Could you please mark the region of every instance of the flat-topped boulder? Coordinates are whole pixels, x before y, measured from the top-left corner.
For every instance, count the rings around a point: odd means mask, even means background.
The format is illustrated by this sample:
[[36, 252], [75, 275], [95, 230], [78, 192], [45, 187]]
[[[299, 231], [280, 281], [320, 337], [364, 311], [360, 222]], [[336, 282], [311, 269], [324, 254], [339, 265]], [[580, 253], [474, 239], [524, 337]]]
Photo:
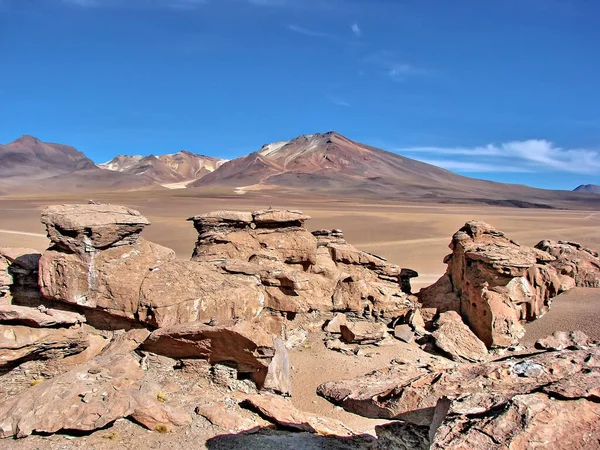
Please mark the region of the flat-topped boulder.
[[301, 226], [305, 221], [310, 220], [311, 216], [305, 215], [302, 211], [294, 210], [281, 210], [267, 209], [253, 212], [252, 215], [254, 223], [258, 226], [268, 224], [286, 224], [289, 226]]
[[45, 208], [42, 212], [41, 219], [47, 228], [48, 237], [56, 247], [66, 251], [77, 253], [91, 252], [117, 246], [136, 244], [140, 232], [151, 223], [137, 211], [124, 206], [105, 204], [74, 204], [72, 205], [56, 205]]
[[253, 220], [252, 213], [240, 211], [213, 211], [215, 212], [204, 213], [188, 218], [189, 221], [193, 221], [195, 226], [204, 227], [229, 226], [234, 226], [238, 225], [245, 226], [250, 224]]

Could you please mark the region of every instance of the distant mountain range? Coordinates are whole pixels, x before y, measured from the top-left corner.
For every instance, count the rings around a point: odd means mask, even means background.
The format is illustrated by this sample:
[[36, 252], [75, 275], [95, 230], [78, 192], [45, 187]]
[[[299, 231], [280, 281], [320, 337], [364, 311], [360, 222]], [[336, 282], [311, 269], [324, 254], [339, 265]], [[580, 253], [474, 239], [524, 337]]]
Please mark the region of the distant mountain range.
[[335, 132], [321, 134], [303, 135], [289, 141], [283, 141], [265, 145], [258, 151], [230, 161], [183, 151], [174, 154], [142, 156], [119, 155], [106, 163], [98, 165], [74, 148], [67, 145], [44, 143], [31, 136], [25, 136], [0, 148], [0, 195], [16, 192], [68, 190], [83, 191], [182, 188], [208, 189], [240, 194], [309, 196], [324, 195], [336, 198], [364, 198], [407, 201], [454, 203], [478, 203], [524, 207], [600, 207], [600, 197], [591, 196], [586, 192], [597, 192], [598, 186], [581, 186], [573, 192], [537, 189], [526, 186], [499, 183], [465, 177], [441, 168], [353, 141]]
[[152, 155], [146, 156], [129, 156], [119, 155], [110, 161], [98, 166], [104, 169], [136, 175], [144, 175], [151, 178], [160, 184], [166, 184], [179, 185], [183, 188], [189, 183], [200, 179], [206, 175], [214, 171], [227, 161], [222, 159], [196, 154], [184, 150], [178, 153], [156, 156]]
[[581, 185], [574, 189], [574, 192], [583, 192], [587, 193], [600, 194], [600, 186], [592, 184], [587, 184], [585, 185]]

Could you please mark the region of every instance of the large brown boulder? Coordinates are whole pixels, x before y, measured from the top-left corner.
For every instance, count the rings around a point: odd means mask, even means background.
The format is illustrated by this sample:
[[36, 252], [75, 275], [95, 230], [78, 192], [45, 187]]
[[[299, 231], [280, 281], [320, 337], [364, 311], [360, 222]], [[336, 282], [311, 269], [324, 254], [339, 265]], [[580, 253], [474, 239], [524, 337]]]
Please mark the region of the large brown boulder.
[[138, 358], [133, 352], [148, 336], [148, 331], [139, 329], [129, 332], [119, 337], [98, 356], [86, 363], [76, 367], [70, 371], [32, 387], [19, 394], [0, 403], [0, 437], [24, 437], [34, 433], [52, 433], [62, 430], [92, 431], [110, 424], [119, 418], [130, 417], [152, 430], [159, 425], [165, 429], [188, 424], [192, 420], [189, 414], [176, 408], [158, 402], [155, 393], [153, 397], [141, 388], [143, 375]]
[[548, 310], [552, 298], [565, 289], [572, 287], [564, 275], [559, 274], [552, 264], [556, 257], [538, 249], [522, 246], [511, 240], [503, 233], [483, 222], [470, 221], [453, 236], [450, 246], [453, 252], [444, 259], [448, 266], [445, 275], [433, 285], [420, 291], [419, 300], [426, 307], [433, 307], [443, 311], [453, 310], [459, 312], [476, 335], [489, 347], [505, 347], [516, 344], [524, 333], [522, 322], [536, 319]]
[[[55, 213], [53, 208], [43, 216], [54, 246], [42, 255], [39, 266], [39, 281], [41, 292], [46, 298], [97, 310], [133, 321], [140, 321], [153, 326], [165, 326], [198, 321], [208, 321], [212, 318], [223, 319], [254, 319], [265, 307], [265, 295], [251, 280], [228, 277], [212, 265], [176, 259], [174, 251], [138, 237], [143, 225], [149, 223], [142, 216], [125, 208], [108, 205], [92, 205], [88, 223], [84, 214], [90, 208], [76, 205], [70, 208], [63, 205]], [[76, 217], [71, 221], [70, 214]]]
[[557, 384], [595, 373], [596, 378], [600, 369], [600, 348], [595, 346], [588, 349], [549, 352], [520, 356], [516, 358], [476, 364], [463, 364], [454, 369], [431, 371], [426, 368], [400, 366], [378, 371], [356, 379], [324, 383], [318, 389], [319, 394], [349, 411], [373, 418], [397, 419], [428, 427], [432, 423], [436, 405], [441, 398], [460, 399], [455, 407], [475, 411], [484, 411], [502, 404], [516, 395], [528, 393], [552, 384]]
[[224, 362], [235, 363], [238, 373], [245, 373], [255, 382], [258, 388], [271, 390], [285, 394], [289, 393], [291, 388], [289, 362], [287, 351], [281, 340], [266, 332], [257, 325], [247, 322], [243, 322], [231, 326], [207, 325], [200, 323], [191, 323], [158, 329], [152, 333], [144, 345], [144, 349], [151, 352], [173, 358], [183, 359], [198, 358], [206, 359], [212, 364]]

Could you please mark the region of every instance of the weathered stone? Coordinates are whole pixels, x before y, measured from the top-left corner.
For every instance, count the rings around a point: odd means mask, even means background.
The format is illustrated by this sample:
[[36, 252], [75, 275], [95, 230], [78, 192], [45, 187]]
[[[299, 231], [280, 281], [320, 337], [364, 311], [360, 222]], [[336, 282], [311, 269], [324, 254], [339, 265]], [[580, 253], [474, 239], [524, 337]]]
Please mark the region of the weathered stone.
[[420, 291], [418, 300], [426, 307], [435, 307], [441, 311], [458, 311], [475, 334], [489, 347], [506, 347], [517, 344], [524, 333], [522, 322], [534, 320], [544, 314], [548, 309], [552, 298], [561, 292], [566, 285], [551, 264], [555, 257], [538, 249], [522, 246], [506, 237], [503, 233], [482, 222], [470, 221], [453, 236], [450, 247], [454, 252], [443, 260], [448, 264], [447, 273], [433, 285]]
[[82, 352], [89, 346], [87, 336], [81, 329], [57, 329], [31, 328], [23, 326], [16, 326], [0, 325], [0, 370], [9, 369], [29, 360], [61, 358]]
[[135, 244], [141, 231], [151, 223], [137, 211], [123, 206], [103, 204], [81, 204], [79, 205], [57, 205], [48, 207], [42, 211], [42, 222], [46, 225], [49, 238], [56, 247], [62, 250], [81, 254], [118, 246]]
[[402, 422], [391, 422], [386, 424], [376, 426], [375, 429], [377, 437], [376, 450], [429, 450], [430, 446], [429, 435], [429, 427], [422, 427]]
[[247, 373], [259, 388], [269, 389], [282, 393], [289, 393], [290, 389], [289, 370], [289, 362], [285, 346], [280, 340], [267, 333], [259, 327], [248, 322], [243, 322], [233, 326], [211, 326], [196, 322], [158, 329], [152, 333], [144, 345], [144, 350], [174, 358], [200, 358], [208, 360], [212, 364], [223, 362], [234, 362], [237, 366], [238, 373]]
[[136, 356], [132, 353], [148, 336], [148, 331], [139, 329], [130, 331], [116, 338], [101, 354], [85, 364], [76, 367], [70, 371], [32, 387], [20, 394], [0, 403], [0, 437], [25, 437], [34, 432], [43, 433], [52, 433], [62, 430], [72, 430], [89, 431], [104, 427], [120, 418], [129, 417], [153, 429], [157, 424], [169, 428], [189, 423], [191, 417], [186, 413], [176, 408], [160, 403], [140, 389], [143, 374]]
[[20, 324], [32, 327], [43, 327], [70, 326], [85, 322], [86, 318], [80, 314], [72, 312], [53, 309], [48, 309], [42, 306], [38, 308], [33, 308], [14, 305], [0, 305], [0, 322], [5, 323], [13, 323]]
[[297, 226], [301, 226], [305, 221], [310, 220], [311, 216], [305, 215], [302, 211], [292, 210], [287, 210], [285, 211], [281, 210], [267, 209], [253, 212], [252, 215], [254, 221], [257, 225], [268, 224], [294, 224]]
[[340, 326], [341, 335], [343, 340], [348, 343], [373, 344], [382, 340], [389, 334], [387, 328], [383, 323], [363, 322], [350, 322], [345, 325]]
[[333, 419], [325, 418], [301, 411], [295, 408], [291, 401], [282, 397], [264, 394], [260, 395], [250, 396], [241, 403], [242, 406], [256, 411], [261, 415], [281, 426], [287, 428], [293, 428], [302, 431], [306, 431], [320, 435], [351, 436], [356, 434], [341, 422]]
[[435, 341], [435, 345], [444, 352], [452, 359], [459, 362], [478, 362], [484, 360], [488, 355], [487, 349], [484, 343], [478, 339], [472, 331], [466, 326], [457, 312], [453, 311], [441, 313], [435, 324], [437, 328], [432, 335]]
[[414, 339], [414, 333], [409, 325], [405, 324], [397, 325], [394, 329], [394, 337], [406, 343], [412, 343]]
[[517, 359], [502, 360], [476, 364], [463, 364], [454, 369], [434, 371], [414, 367], [408, 368], [393, 366], [387, 369], [374, 372], [358, 379], [325, 383], [318, 388], [318, 393], [333, 402], [352, 412], [373, 418], [397, 419], [420, 425], [428, 425], [432, 422], [435, 406], [440, 398], [461, 399], [455, 404], [457, 414], [461, 411], [483, 411], [501, 404], [516, 395], [526, 393], [590, 372], [597, 373], [600, 369], [600, 348], [594, 347], [586, 350], [550, 352], [522, 356]]
[[497, 450], [510, 448], [519, 449], [540, 448], [556, 450], [568, 450], [578, 448], [600, 448], [600, 403], [583, 398], [572, 400], [554, 399], [543, 393], [530, 393], [515, 396], [500, 407], [486, 409], [473, 415], [463, 414], [450, 414], [436, 430], [431, 430], [434, 435], [431, 445], [431, 450], [453, 449], [486, 450], [490, 449]]
[[237, 433], [273, 427], [271, 423], [259, 418], [254, 418], [246, 417], [238, 407], [231, 407], [222, 402], [216, 402], [214, 403], [199, 405], [194, 412], [206, 418], [209, 422], [218, 427], [229, 432]]
[[579, 244], [571, 242], [543, 240], [534, 247], [553, 256], [555, 260], [548, 262], [562, 275], [574, 279], [576, 286], [585, 287], [600, 287], [600, 256], [598, 252], [584, 247]]
[[556, 331], [553, 335], [540, 339], [535, 343], [535, 347], [541, 349], [557, 351], [567, 349], [581, 349], [592, 345], [592, 342], [586, 334], [580, 331], [565, 332], [563, 331]]
[[341, 333], [341, 328], [340, 330], [341, 325], [347, 325], [347, 319], [345, 314], [341, 313], [337, 313], [325, 326], [324, 330], [329, 333], [333, 333], [337, 334]]

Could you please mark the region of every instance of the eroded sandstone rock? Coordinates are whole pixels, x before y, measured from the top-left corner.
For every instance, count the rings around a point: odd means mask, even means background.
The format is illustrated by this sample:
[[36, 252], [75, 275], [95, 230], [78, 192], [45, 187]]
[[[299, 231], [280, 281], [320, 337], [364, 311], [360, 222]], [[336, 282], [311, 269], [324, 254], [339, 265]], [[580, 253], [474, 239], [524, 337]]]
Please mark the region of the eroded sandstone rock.
[[38, 308], [34, 308], [14, 305], [0, 305], [0, 323], [9, 323], [25, 325], [26, 326], [39, 328], [46, 327], [67, 327], [85, 322], [86, 318], [80, 314], [72, 312], [46, 308], [42, 306]]
[[9, 325], [0, 325], [0, 370], [10, 369], [26, 361], [41, 359], [58, 359], [83, 352], [89, 345], [86, 332], [78, 328], [66, 329], [36, 328], [30, 328], [25, 326]]
[[272, 395], [264, 394], [259, 395], [250, 396], [241, 403], [242, 406], [256, 411], [261, 415], [283, 427], [324, 435], [342, 436], [347, 437], [355, 435], [353, 431], [338, 420], [320, 417], [315, 415], [298, 410], [288, 399]]
[[373, 344], [379, 342], [388, 336], [388, 331], [386, 326], [382, 323], [362, 322], [349, 322], [340, 326], [341, 336], [346, 343]]
[[460, 362], [478, 362], [484, 360], [488, 355], [487, 349], [485, 345], [464, 323], [460, 315], [454, 311], [450, 311], [440, 314], [435, 323], [436, 329], [432, 335], [436, 346], [444, 352], [453, 360]]
[[598, 252], [584, 247], [579, 244], [572, 242], [543, 240], [534, 247], [551, 255], [556, 259], [548, 263], [559, 272], [559, 274], [573, 279], [576, 286], [585, 287], [600, 287], [600, 256]]
[[563, 278], [551, 264], [557, 258], [539, 249], [522, 246], [511, 240], [503, 233], [483, 222], [470, 221], [453, 236], [450, 248], [454, 251], [444, 259], [448, 267], [445, 275], [433, 285], [419, 292], [419, 300], [426, 307], [436, 307], [442, 312], [451, 310], [459, 312], [476, 335], [489, 347], [505, 347], [517, 344], [524, 333], [522, 322], [536, 319], [548, 310], [552, 298], [561, 292], [566, 286]]
[[579, 349], [586, 348], [593, 344], [590, 338], [584, 333], [580, 331], [564, 332], [566, 331], [557, 331], [550, 336], [540, 339], [535, 343], [535, 347], [540, 349], [560, 351], [566, 349]]
[[516, 395], [528, 393], [548, 385], [574, 379], [581, 375], [597, 374], [600, 369], [600, 349], [595, 346], [584, 350], [565, 350], [561, 352], [546, 352], [509, 359], [476, 364], [463, 364], [454, 369], [433, 371], [419, 367], [393, 366], [355, 379], [326, 383], [318, 387], [318, 393], [333, 402], [352, 412], [373, 418], [398, 419], [418, 425], [430, 426], [435, 408], [440, 398], [461, 399], [454, 403], [455, 411], [486, 411], [505, 402]]
[[141, 389], [141, 381], [144, 376], [137, 357], [132, 353], [148, 336], [147, 330], [139, 329], [130, 331], [118, 337], [99, 355], [85, 364], [76, 367], [70, 371], [32, 387], [23, 392], [0, 403], [0, 437], [26, 437], [34, 432], [45, 433], [52, 433], [62, 430], [72, 430], [89, 431], [101, 428], [122, 417], [130, 417], [153, 430], [158, 424], [168, 429], [189, 423], [192, 419], [186, 412], [159, 402]]
[[289, 366], [289, 361], [286, 348], [281, 340], [266, 332], [256, 325], [248, 322], [244, 322], [231, 326], [212, 326], [199, 323], [191, 323], [158, 329], [152, 333], [144, 345], [145, 350], [158, 354], [178, 359], [199, 358], [206, 359], [212, 364], [223, 362], [232, 362], [236, 364], [238, 372], [247, 374], [261, 389], [268, 389], [285, 394], [289, 393], [291, 389]]
[[145, 226], [150, 225], [149, 221], [137, 211], [123, 206], [103, 204], [81, 204], [77, 205], [57, 205], [48, 207], [42, 211], [42, 222], [46, 225], [49, 238], [56, 247], [64, 251], [69, 251], [75, 253], [86, 253], [123, 245], [131, 245], [136, 243], [139, 235]]
[[18, 298], [23, 297], [39, 296], [39, 290], [37, 285], [38, 263], [40, 255], [36, 250], [25, 248], [13, 248], [5, 247], [0, 249], [0, 305], [5, 304], [11, 304], [14, 297]]

